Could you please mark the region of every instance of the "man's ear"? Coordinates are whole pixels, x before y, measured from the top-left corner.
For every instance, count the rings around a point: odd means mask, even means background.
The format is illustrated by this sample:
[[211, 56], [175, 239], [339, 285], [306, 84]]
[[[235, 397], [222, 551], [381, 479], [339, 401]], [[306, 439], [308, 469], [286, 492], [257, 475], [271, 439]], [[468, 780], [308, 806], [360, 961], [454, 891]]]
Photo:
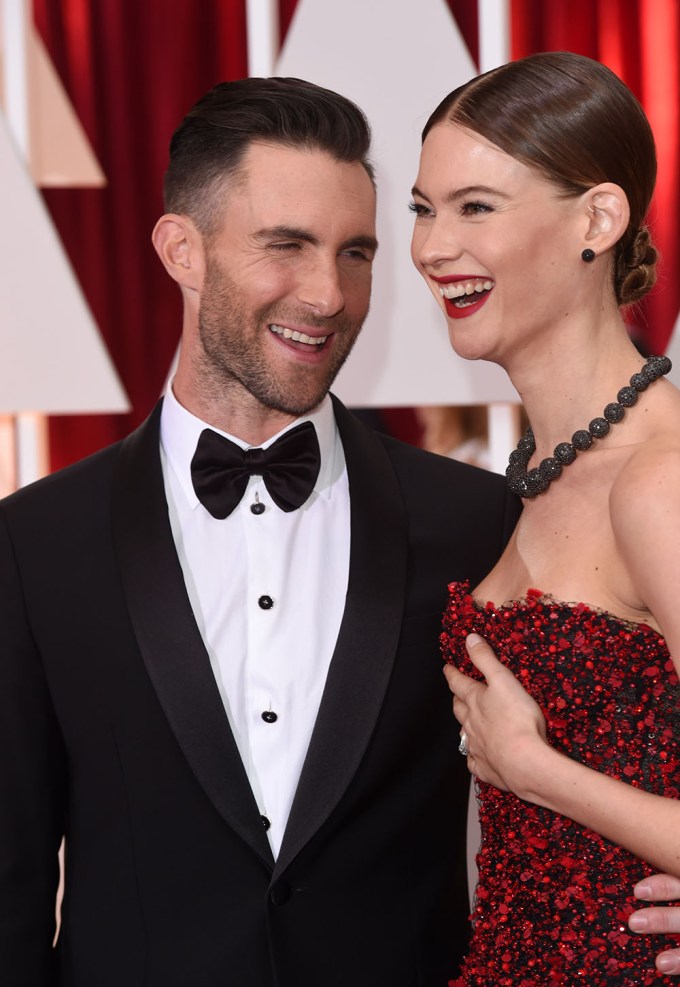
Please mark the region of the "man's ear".
[[594, 250], [596, 254], [601, 254], [615, 245], [624, 234], [629, 224], [630, 212], [627, 196], [621, 187], [613, 183], [602, 183], [585, 192], [583, 200], [587, 222], [586, 226], [585, 245]]
[[152, 234], [152, 241], [155, 249], [168, 274], [183, 288], [191, 290], [200, 290], [202, 284], [205, 266], [203, 239], [193, 222], [187, 216], [175, 214], [165, 214], [157, 221]]

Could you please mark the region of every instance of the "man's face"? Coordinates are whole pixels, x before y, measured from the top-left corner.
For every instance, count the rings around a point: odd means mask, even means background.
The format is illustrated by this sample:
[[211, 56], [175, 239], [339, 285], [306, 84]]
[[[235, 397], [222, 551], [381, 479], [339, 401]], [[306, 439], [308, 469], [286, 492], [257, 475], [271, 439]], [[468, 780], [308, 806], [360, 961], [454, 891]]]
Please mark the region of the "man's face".
[[295, 149], [275, 144], [252, 143], [236, 179], [226, 184], [222, 222], [206, 243], [206, 269], [200, 297], [199, 324], [201, 372], [210, 378], [211, 387], [248, 407], [253, 398], [263, 408], [298, 416], [311, 410], [322, 400], [352, 347], [369, 308], [372, 263], [375, 252], [375, 195], [371, 180], [361, 164], [338, 162], [323, 151]]

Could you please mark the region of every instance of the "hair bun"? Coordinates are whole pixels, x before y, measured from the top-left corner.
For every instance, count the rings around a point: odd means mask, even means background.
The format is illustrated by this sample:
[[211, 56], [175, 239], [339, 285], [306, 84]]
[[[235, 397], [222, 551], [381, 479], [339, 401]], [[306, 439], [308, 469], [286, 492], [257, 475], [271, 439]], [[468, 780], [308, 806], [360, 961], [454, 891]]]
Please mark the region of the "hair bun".
[[619, 253], [616, 286], [617, 299], [620, 305], [625, 305], [633, 303], [641, 298], [650, 291], [656, 280], [656, 265], [658, 257], [658, 253], [652, 242], [648, 227], [641, 227], [631, 238], [626, 245], [622, 245]]

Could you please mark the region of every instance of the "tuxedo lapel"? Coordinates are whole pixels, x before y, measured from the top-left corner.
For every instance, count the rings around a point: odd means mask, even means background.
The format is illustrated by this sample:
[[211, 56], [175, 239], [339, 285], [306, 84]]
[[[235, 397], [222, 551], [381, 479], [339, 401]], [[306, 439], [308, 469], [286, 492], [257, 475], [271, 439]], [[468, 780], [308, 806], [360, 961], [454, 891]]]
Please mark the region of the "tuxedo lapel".
[[323, 696], [273, 876], [279, 875], [333, 811], [355, 775], [377, 721], [394, 662], [403, 616], [407, 568], [407, 521], [401, 491], [387, 452], [377, 436], [358, 422], [335, 398], [335, 413], [347, 463], [351, 512], [351, 545], [348, 589], [345, 609]]
[[148, 421], [124, 441], [114, 479], [113, 500], [113, 532], [130, 616], [146, 667], [174, 734], [196, 778], [221, 815], [266, 864], [273, 866], [272, 854], [246, 774], [227, 719], [202, 638], [192, 614], [170, 526], [160, 461], [159, 431], [160, 403]]

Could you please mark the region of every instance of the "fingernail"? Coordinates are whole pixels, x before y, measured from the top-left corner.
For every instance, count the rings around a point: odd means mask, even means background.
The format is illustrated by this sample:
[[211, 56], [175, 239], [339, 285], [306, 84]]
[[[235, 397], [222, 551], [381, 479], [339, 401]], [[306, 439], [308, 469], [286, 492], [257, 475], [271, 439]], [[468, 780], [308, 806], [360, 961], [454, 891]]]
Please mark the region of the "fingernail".
[[652, 895], [652, 888], [649, 884], [641, 883], [634, 888], [634, 895], [638, 898], [646, 898]]
[[483, 643], [483, 638], [479, 635], [475, 633], [470, 633], [466, 638], [466, 644], [469, 646], [473, 646], [478, 644]]
[[656, 964], [657, 968], [663, 973], [674, 973], [680, 971], [680, 966], [676, 960], [670, 956], [663, 955], [657, 956]]
[[629, 917], [628, 924], [632, 931], [642, 931], [648, 928], [648, 918], [641, 913], [634, 913]]

